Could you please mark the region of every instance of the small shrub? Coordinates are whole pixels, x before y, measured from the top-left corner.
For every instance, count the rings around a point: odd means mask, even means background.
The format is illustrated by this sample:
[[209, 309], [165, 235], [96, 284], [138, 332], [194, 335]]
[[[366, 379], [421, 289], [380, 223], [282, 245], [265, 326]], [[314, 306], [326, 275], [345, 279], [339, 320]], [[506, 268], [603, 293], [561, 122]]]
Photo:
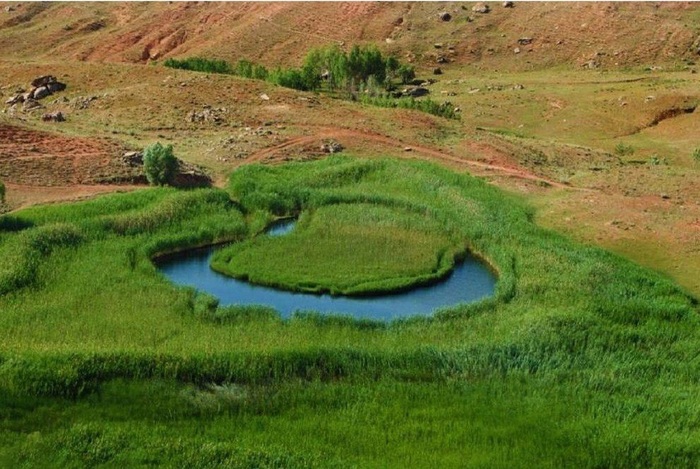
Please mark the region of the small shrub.
[[416, 76], [414, 66], [403, 64], [398, 67], [397, 73], [403, 84], [407, 84], [414, 80]]
[[5, 199], [6, 189], [4, 184], [1, 180], [0, 183], [0, 203], [4, 203]]
[[635, 150], [633, 146], [625, 144], [621, 142], [616, 145], [615, 150], [614, 150], [616, 155], [621, 156], [626, 156], [631, 155], [635, 153]]
[[657, 154], [653, 154], [650, 158], [649, 160], [649, 164], [653, 166], [666, 165], [668, 164], [667, 161], [665, 157], [661, 157]]
[[163, 185], [172, 183], [177, 167], [177, 161], [173, 154], [172, 145], [163, 146], [159, 143], [147, 147], [144, 151], [144, 156], [143, 161], [145, 174], [150, 184], [155, 185]]
[[[700, 163], [700, 148], [696, 148], [693, 153], [692, 155], [695, 162]], [[1, 182], [0, 184], [1, 186]]]

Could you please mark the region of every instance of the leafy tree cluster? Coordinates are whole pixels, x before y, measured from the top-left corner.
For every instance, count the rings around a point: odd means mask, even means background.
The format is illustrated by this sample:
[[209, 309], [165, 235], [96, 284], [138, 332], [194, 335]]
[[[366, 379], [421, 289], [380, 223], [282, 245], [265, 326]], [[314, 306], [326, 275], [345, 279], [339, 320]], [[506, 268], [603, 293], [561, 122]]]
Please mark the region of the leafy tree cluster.
[[311, 50], [306, 56], [300, 68], [278, 68], [271, 70], [247, 60], [240, 60], [233, 66], [223, 60], [199, 58], [169, 59], [164, 62], [167, 67], [206, 72], [230, 74], [252, 79], [264, 80], [277, 85], [302, 91], [315, 91], [323, 89], [360, 99], [364, 103], [384, 107], [396, 107], [413, 109], [448, 118], [458, 118], [456, 107], [448, 103], [439, 104], [430, 100], [416, 100], [412, 98], [394, 98], [389, 93], [396, 79], [405, 85], [411, 82], [417, 77], [413, 65], [401, 63], [395, 56], [384, 56], [375, 45], [361, 46], [356, 44], [347, 53], [336, 45]]
[[329, 90], [354, 90], [371, 83], [385, 87], [390, 85], [393, 79], [398, 78], [405, 84], [416, 77], [412, 66], [400, 63], [396, 57], [392, 56], [385, 57], [375, 45], [364, 46], [354, 45], [348, 54], [336, 45], [329, 47], [314, 49], [309, 52], [300, 68], [278, 68], [269, 72], [264, 66], [245, 60], [239, 60], [234, 66], [223, 60], [196, 57], [181, 59], [167, 59], [163, 64], [168, 67], [196, 71], [236, 75], [247, 78], [265, 80], [278, 85], [304, 91], [312, 91], [320, 89], [325, 82]]
[[198, 57], [191, 57], [180, 60], [169, 58], [164, 63], [165, 66], [172, 68], [194, 71], [223, 74], [235, 74], [235, 72], [227, 61], [216, 59], [210, 59]]

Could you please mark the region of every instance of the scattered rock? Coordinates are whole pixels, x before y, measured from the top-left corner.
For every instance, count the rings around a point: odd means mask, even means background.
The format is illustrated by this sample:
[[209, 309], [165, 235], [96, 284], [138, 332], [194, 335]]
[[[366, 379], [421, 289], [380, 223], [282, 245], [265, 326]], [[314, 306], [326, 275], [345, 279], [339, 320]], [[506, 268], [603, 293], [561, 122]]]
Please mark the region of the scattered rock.
[[60, 82], [56, 81], [45, 84], [47, 85], [44, 86], [52, 93], [63, 91], [66, 89], [66, 85]]
[[584, 66], [582, 67], [589, 69], [597, 69], [599, 66], [598, 62], [594, 60], [590, 60], [582, 65]]
[[669, 194], [663, 193], [659, 195], [661, 196], [660, 197], [665, 200], [671, 199], [670, 198]]
[[523, 38], [519, 38], [517, 42], [518, 42], [519, 45], [528, 45], [532, 43], [533, 39], [530, 37], [521, 37]]
[[5, 12], [10, 13], [15, 11], [14, 7], [10, 6], [6, 6], [5, 8]]
[[441, 75], [443, 73], [441, 69], [442, 68], [436, 68], [433, 70], [433, 74], [436, 75]]
[[264, 100], [265, 101], [269, 101], [270, 99], [268, 95], [264, 93], [260, 95], [260, 99]]
[[123, 154], [121, 158], [122, 162], [128, 166], [135, 167], [139, 167], [143, 166], [143, 154], [138, 151], [130, 151]]
[[410, 147], [404, 147], [403, 151], [404, 150], [406, 152], [411, 152], [412, 150], [412, 148]]
[[472, 11], [476, 13], [478, 13], [485, 14], [490, 12], [490, 7], [486, 4], [482, 2], [478, 3], [472, 7]]
[[24, 95], [23, 94], [19, 94], [12, 97], [11, 97], [5, 101], [5, 104], [12, 105], [18, 103], [23, 103], [25, 99]]
[[193, 110], [189, 112], [186, 118], [188, 122], [211, 122], [215, 124], [220, 124], [224, 122], [224, 118], [223, 116], [226, 112], [226, 108], [220, 108], [216, 109], [209, 106], [204, 106], [203, 110], [199, 112]]
[[441, 43], [436, 43], [433, 45], [435, 49], [441, 49], [443, 46], [443, 44]]
[[450, 13], [446, 12], [441, 12], [439, 15], [439, 19], [442, 21], [447, 22], [451, 21], [452, 17]]
[[83, 110], [88, 108], [92, 102], [98, 99], [97, 96], [85, 97], [79, 96], [74, 99], [72, 103], [72, 108]]
[[37, 101], [31, 98], [29, 98], [24, 101], [23, 106], [23, 110], [30, 110], [42, 108], [44, 107]]
[[520, 90], [524, 89], [524, 86], [521, 84], [517, 84], [512, 87], [513, 90]]
[[420, 87], [411, 88], [407, 88], [401, 91], [403, 96], [418, 97], [424, 96], [429, 94], [430, 93], [428, 89], [423, 87], [418, 86]]
[[41, 87], [53, 82], [57, 81], [55, 77], [56, 76], [49, 75], [45, 75], [47, 76], [41, 76], [36, 78], [31, 82], [31, 86], [35, 88]]
[[341, 144], [333, 140], [325, 141], [321, 144], [320, 150], [325, 153], [329, 153], [332, 154], [341, 152], [345, 148]]
[[42, 115], [42, 121], [49, 122], [51, 121], [56, 122], [63, 122], [66, 120], [62, 112], [58, 111], [57, 112], [49, 113]]
[[517, 47], [513, 49], [514, 54], [519, 54], [521, 51], [519, 47]]
[[504, 1], [503, 3], [503, 7], [506, 8], [514, 8], [514, 2], [512, 1]]
[[446, 57], [442, 56], [438, 56], [436, 60], [437, 63], [440, 64], [444, 64], [449, 63], [449, 61]]
[[6, 104], [11, 106], [10, 111], [13, 112], [17, 110], [19, 104], [22, 104], [22, 110], [28, 111], [44, 107], [37, 101], [51, 95], [53, 92], [65, 90], [66, 85], [57, 81], [54, 75], [45, 75], [35, 78], [31, 83], [32, 89], [26, 93], [24, 89], [17, 89], [16, 94], [5, 101]]
[[49, 90], [47, 86], [41, 86], [33, 90], [32, 94], [32, 98], [36, 100], [39, 100], [50, 95], [51, 93]]

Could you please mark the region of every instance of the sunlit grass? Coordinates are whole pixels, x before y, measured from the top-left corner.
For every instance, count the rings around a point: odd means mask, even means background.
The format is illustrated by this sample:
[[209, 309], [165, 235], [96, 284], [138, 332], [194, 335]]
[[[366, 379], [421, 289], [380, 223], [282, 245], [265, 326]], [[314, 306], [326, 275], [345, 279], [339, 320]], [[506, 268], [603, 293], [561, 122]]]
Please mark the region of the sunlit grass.
[[[228, 191], [155, 189], [72, 204], [37, 207], [0, 218], [0, 417], [0, 465], [62, 467], [163, 465], [209, 467], [405, 467], [406, 461], [417, 467], [693, 467], [700, 458], [698, 376], [700, 372], [697, 301], [666, 278], [596, 248], [582, 246], [532, 224], [532, 210], [482, 181], [425, 163], [339, 158], [301, 164], [245, 167], [234, 174]], [[241, 241], [232, 251], [258, 258], [266, 271], [296, 283], [301, 273], [283, 261], [274, 273], [270, 259], [313, 260], [315, 281], [335, 285], [352, 274], [366, 280], [368, 273], [338, 265], [338, 278], [323, 270], [342, 254], [338, 243], [348, 242], [354, 258], [365, 262], [384, 255], [383, 272], [426, 272], [438, 252], [453, 253], [465, 247], [486, 259], [500, 274], [494, 298], [441, 311], [432, 316], [382, 323], [300, 313], [287, 320], [264, 308], [210, 309], [205, 295], [170, 284], [150, 262], [153, 255], [226, 240]], [[258, 234], [276, 216], [300, 216], [298, 231], [277, 240]]]

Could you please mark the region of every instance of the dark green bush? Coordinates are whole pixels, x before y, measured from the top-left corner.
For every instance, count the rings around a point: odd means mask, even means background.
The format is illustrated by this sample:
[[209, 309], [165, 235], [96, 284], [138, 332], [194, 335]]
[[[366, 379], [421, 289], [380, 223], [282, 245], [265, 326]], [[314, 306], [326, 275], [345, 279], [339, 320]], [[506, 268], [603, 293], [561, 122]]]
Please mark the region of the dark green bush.
[[173, 154], [173, 150], [172, 145], [163, 146], [159, 142], [148, 147], [144, 151], [144, 156], [143, 161], [145, 174], [150, 184], [155, 185], [160, 185], [171, 184], [176, 173], [177, 167], [177, 160]]
[[416, 76], [414, 67], [410, 65], [406, 64], [402, 64], [397, 68], [397, 73], [403, 84], [407, 84], [414, 80]]
[[234, 73], [229, 63], [223, 60], [201, 58], [199, 57], [192, 57], [180, 60], [169, 58], [164, 63], [165, 66], [172, 68], [211, 73], [229, 74]]

